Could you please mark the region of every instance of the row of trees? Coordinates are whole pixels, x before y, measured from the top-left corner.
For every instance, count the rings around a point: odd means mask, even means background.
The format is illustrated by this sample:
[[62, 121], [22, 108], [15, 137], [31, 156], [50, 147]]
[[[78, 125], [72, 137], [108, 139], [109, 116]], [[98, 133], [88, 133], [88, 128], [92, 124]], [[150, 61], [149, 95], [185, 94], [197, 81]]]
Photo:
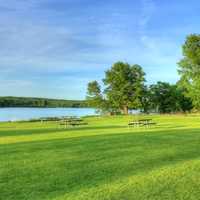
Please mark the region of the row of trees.
[[158, 82], [155, 84], [148, 86], [145, 83], [145, 74], [141, 66], [137, 65], [131, 65], [127, 63], [120, 62], [114, 63], [112, 67], [105, 72], [105, 77], [103, 80], [103, 90], [97, 81], [93, 81], [88, 84], [87, 98], [89, 105], [96, 108], [102, 112], [108, 112], [113, 114], [120, 113], [128, 114], [128, 111], [132, 109], [139, 109], [144, 112], [150, 112], [169, 113], [190, 111], [193, 109], [200, 110], [200, 35], [194, 34], [188, 36], [184, 45], [183, 46], [183, 59], [178, 64], [178, 71], [180, 75], [180, 80], [175, 84], [171, 84], [164, 82]]
[[83, 107], [88, 107], [88, 105], [86, 101], [74, 100], [61, 100], [53, 99], [41, 98], [23, 97], [0, 97], [0, 107], [78, 107], [76, 108]]

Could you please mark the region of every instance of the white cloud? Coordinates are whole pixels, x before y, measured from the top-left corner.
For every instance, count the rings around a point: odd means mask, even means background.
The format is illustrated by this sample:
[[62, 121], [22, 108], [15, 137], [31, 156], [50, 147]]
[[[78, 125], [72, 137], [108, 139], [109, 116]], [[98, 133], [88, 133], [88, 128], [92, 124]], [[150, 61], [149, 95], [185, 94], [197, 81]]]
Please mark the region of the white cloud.
[[[46, 92], [46, 95], [68, 95], [66, 91], [74, 91], [65, 84], [70, 82], [75, 91], [84, 90], [85, 86], [90, 79], [102, 77], [105, 70], [111, 66], [113, 62], [120, 60], [142, 65], [147, 73], [147, 80], [163, 80], [170, 81], [176, 79], [176, 63], [180, 55], [180, 49], [174, 38], [167, 35], [157, 26], [159, 8], [156, 0], [121, 1], [84, 1], [88, 4], [84, 4], [83, 0], [5, 0], [0, 0], [0, 42], [1, 46], [0, 55], [0, 71], [1, 75], [0, 80], [4, 80], [0, 89], [0, 93], [3, 87], [8, 88], [9, 85], [13, 85], [14, 90], [10, 87], [11, 91], [17, 90], [17, 86], [24, 88], [24, 94], [31, 94], [29, 85], [29, 81], [34, 84], [30, 87], [34, 94], [40, 95]], [[168, 30], [172, 36], [180, 34], [180, 28], [173, 28], [173, 30]], [[19, 77], [25, 81], [20, 84]], [[59, 88], [60, 93], [55, 88]]]

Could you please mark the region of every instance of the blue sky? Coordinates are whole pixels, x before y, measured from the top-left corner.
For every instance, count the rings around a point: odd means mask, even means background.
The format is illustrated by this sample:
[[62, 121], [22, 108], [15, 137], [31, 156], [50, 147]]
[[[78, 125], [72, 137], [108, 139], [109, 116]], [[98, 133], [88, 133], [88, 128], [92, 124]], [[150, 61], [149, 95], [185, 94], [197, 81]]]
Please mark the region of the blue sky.
[[177, 63], [181, 57], [181, 48], [186, 36], [191, 33], [200, 33], [200, 28], [199, 24], [200, 18], [199, 12], [200, 8], [200, 2], [196, 0], [87, 0], [0, 0], [0, 96], [34, 96], [55, 98], [76, 99], [83, 99], [85, 96], [87, 83], [92, 80], [101, 80], [104, 75], [104, 71], [109, 68], [115, 62], [120, 60], [128, 62], [132, 64], [140, 64], [146, 73], [147, 84], [155, 83], [160, 80], [173, 83], [178, 80], [177, 69]]

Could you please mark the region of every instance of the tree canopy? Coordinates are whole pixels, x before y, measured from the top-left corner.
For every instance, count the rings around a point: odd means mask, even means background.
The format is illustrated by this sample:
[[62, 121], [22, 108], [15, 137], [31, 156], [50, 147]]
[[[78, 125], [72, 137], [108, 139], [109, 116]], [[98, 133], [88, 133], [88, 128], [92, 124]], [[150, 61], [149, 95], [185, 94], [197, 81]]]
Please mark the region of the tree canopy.
[[102, 109], [103, 99], [103, 97], [101, 93], [101, 88], [98, 82], [97, 81], [93, 81], [89, 83], [88, 84], [87, 92], [87, 96], [86, 98], [88, 102], [88, 104], [92, 107], [94, 107], [98, 109]]
[[117, 107], [121, 110], [123, 110], [124, 114], [128, 114], [128, 109], [136, 109], [141, 107], [141, 102], [140, 100], [141, 98], [144, 85], [145, 77], [144, 79], [145, 74], [143, 71], [142, 67], [138, 65], [133, 65], [131, 66], [130, 64], [121, 62], [116, 62], [111, 68], [111, 69], [106, 71], [104, 80], [103, 81], [106, 87], [105, 89], [105, 93], [110, 102], [116, 107]]
[[187, 37], [185, 43], [182, 48], [183, 52], [183, 57], [179, 63], [178, 62], [179, 67], [178, 71], [181, 77], [179, 84], [180, 85], [184, 88], [185, 94], [187, 96], [191, 98], [193, 104], [196, 109], [200, 110], [200, 35], [198, 34], [192, 34]]
[[179, 87], [175, 84], [171, 84], [164, 82], [159, 82], [156, 84], [154, 84], [149, 87], [149, 102], [148, 100], [149, 105], [149, 109], [161, 113], [167, 113], [184, 112], [190, 110], [191, 110], [192, 106], [191, 101], [190, 99], [184, 96], [182, 88]]
[[[95, 103], [106, 109], [112, 112], [117, 112], [121, 111], [125, 114], [128, 114], [128, 109], [136, 109], [141, 107], [141, 100], [142, 92], [144, 87], [145, 77], [144, 79], [145, 74], [143, 71], [141, 66], [137, 65], [131, 65], [127, 63], [119, 62], [115, 62], [111, 68], [105, 72], [105, 77], [103, 81], [105, 88], [103, 92], [100, 90], [99, 84], [95, 81], [88, 83], [88, 93]], [[98, 103], [103, 101], [103, 104]]]
[[[187, 36], [186, 40], [182, 47], [183, 57], [178, 64], [178, 72], [180, 76], [180, 80], [175, 84], [171, 84], [164, 82], [158, 82], [155, 84], [149, 86], [145, 84], [145, 73], [140, 65], [132, 65], [122, 62], [116, 62], [110, 69], [105, 72], [105, 77], [103, 81], [105, 89], [102, 92], [97, 82], [93, 82], [96, 88], [96, 94], [94, 90], [92, 99], [99, 105], [98, 101], [104, 102], [101, 106], [108, 110], [122, 111], [126, 115], [129, 109], [139, 109], [144, 112], [150, 112], [154, 111], [162, 113], [181, 112], [189, 111], [193, 109], [200, 110], [200, 34], [192, 34]], [[88, 93], [92, 85], [90, 82], [88, 89]]]
[[179, 81], [178, 84], [171, 84], [164, 82], [158, 82], [155, 84], [149, 86], [145, 85], [145, 73], [140, 65], [131, 65], [127, 63], [121, 62], [115, 62], [110, 69], [105, 72], [105, 78], [103, 79], [104, 89], [102, 92], [100, 85], [97, 81], [93, 81], [88, 84], [88, 93], [87, 99], [90, 105], [102, 111], [106, 111], [110, 113], [119, 113], [128, 114], [129, 109], [136, 109], [146, 113], [151, 112], [165, 113], [184, 112], [192, 110], [192, 103], [190, 98], [185, 95], [186, 90]]

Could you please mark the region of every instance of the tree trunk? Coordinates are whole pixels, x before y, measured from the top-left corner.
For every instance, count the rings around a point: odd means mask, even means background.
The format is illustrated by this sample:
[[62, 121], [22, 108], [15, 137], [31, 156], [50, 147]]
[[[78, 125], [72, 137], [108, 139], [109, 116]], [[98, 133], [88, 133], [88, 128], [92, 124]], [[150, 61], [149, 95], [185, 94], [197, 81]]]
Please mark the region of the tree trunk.
[[128, 115], [128, 106], [124, 106], [123, 109], [123, 113], [126, 115]]

